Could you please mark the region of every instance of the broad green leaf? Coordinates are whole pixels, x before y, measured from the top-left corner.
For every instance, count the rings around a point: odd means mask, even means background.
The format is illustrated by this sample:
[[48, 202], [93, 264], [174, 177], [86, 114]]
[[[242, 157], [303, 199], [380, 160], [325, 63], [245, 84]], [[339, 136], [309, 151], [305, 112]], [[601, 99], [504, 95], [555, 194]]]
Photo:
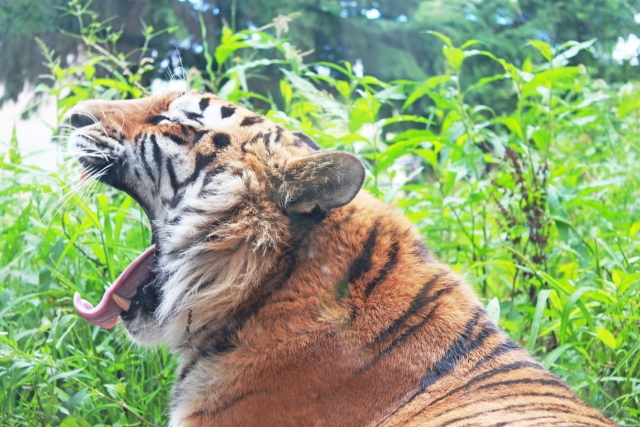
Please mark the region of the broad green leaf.
[[597, 333], [598, 338], [606, 345], [613, 350], [615, 350], [617, 346], [616, 347], [616, 342], [615, 338], [612, 333], [608, 330], [600, 326], [598, 326]]
[[455, 70], [458, 71], [462, 65], [465, 58], [465, 52], [462, 50], [457, 48], [453, 48], [446, 46], [443, 48], [443, 52], [448, 61], [449, 65]]
[[402, 110], [404, 110], [410, 106], [422, 97], [426, 95], [438, 86], [447, 82], [450, 80], [450, 76], [446, 75], [440, 75], [438, 76], [432, 77], [426, 80], [411, 93], [403, 105]]
[[553, 60], [553, 53], [550, 45], [547, 43], [543, 41], [539, 40], [531, 40], [530, 39], [529, 44], [539, 51], [543, 56], [546, 59], [550, 62]]

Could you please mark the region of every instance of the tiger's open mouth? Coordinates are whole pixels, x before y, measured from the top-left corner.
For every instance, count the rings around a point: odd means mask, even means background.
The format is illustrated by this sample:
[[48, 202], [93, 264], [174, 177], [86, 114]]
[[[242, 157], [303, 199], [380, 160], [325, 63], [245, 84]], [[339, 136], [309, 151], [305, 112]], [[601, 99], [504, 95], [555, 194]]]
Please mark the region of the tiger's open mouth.
[[[95, 307], [88, 301], [82, 298], [78, 291], [74, 295], [74, 305], [78, 314], [87, 322], [109, 329], [115, 326], [121, 314], [128, 312], [132, 305], [132, 301], [139, 288], [153, 280], [153, 266], [155, 259], [155, 245], [152, 238], [151, 245], [126, 268], [105, 292], [99, 304]], [[89, 179], [90, 175], [84, 167], [81, 176], [81, 180]]]
[[139, 287], [147, 283], [152, 270], [155, 254], [155, 245], [152, 245], [148, 248], [124, 270], [116, 280], [105, 292], [100, 303], [95, 307], [89, 302], [83, 299], [80, 294], [76, 292], [74, 296], [74, 305], [77, 312], [85, 321], [108, 329], [114, 327], [123, 311], [128, 311], [131, 305], [131, 300], [136, 293]]

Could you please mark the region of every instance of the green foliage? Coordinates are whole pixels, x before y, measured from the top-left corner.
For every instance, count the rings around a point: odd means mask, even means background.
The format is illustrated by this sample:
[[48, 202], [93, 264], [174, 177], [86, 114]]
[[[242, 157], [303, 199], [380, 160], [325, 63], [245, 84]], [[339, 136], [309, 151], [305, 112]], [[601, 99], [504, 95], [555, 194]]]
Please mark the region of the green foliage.
[[[556, 47], [570, 40], [585, 41], [597, 38], [591, 53], [583, 52], [576, 61], [589, 65], [590, 71], [609, 81], [623, 81], [638, 73], [627, 61], [621, 65], [612, 59], [611, 52], [621, 36], [626, 38], [638, 28], [634, 18], [640, 11], [638, 0], [568, 0], [564, 1], [532, 0], [361, 0], [357, 1], [329, 0], [181, 0], [110, 0], [92, 2], [101, 22], [111, 18], [110, 25], [122, 35], [117, 44], [118, 50], [126, 54], [140, 47], [146, 26], [177, 29], [171, 35], [165, 34], [150, 41], [148, 47], [157, 53], [156, 72], [147, 75], [157, 77], [168, 71], [173, 72], [175, 65], [161, 65], [163, 59], [171, 59], [179, 50], [185, 68], [205, 69], [207, 61], [204, 45], [217, 46], [223, 37], [224, 21], [232, 30], [266, 26], [272, 17], [302, 12], [305, 18], [291, 23], [289, 36], [302, 51], [310, 52], [309, 61], [361, 61], [368, 73], [386, 81], [402, 78], [418, 80], [444, 71], [445, 63], [437, 45], [417, 32], [427, 28], [445, 33], [456, 43], [460, 44], [471, 38], [482, 40], [486, 49], [513, 63], [523, 60], [522, 47], [528, 40], [536, 39]], [[79, 32], [77, 20], [63, 12], [73, 0], [0, 0], [0, 65], [0, 81], [5, 87], [5, 94], [0, 100], [16, 98], [26, 82], [34, 83], [45, 70], [33, 39], [38, 36], [60, 53], [63, 64], [69, 65], [84, 54], [83, 45], [57, 31]], [[468, 65], [468, 78], [476, 82], [480, 77], [495, 74], [499, 68], [483, 57]], [[279, 77], [276, 67], [262, 72], [277, 82]], [[493, 91], [482, 91], [483, 99], [491, 99], [494, 108], [502, 107], [493, 101]], [[200, 19], [207, 25], [206, 36], [200, 30]], [[264, 80], [261, 88], [270, 87]]]
[[[202, 71], [190, 70], [188, 79], [195, 89], [214, 90], [226, 98], [252, 107], [265, 106], [262, 113], [292, 130], [304, 131], [326, 149], [342, 149], [358, 154], [367, 164], [367, 189], [404, 212], [417, 225], [438, 257], [465, 276], [487, 303], [490, 314], [510, 336], [571, 385], [583, 399], [624, 425], [640, 425], [640, 300], [640, 194], [639, 147], [635, 137], [640, 131], [640, 90], [632, 84], [612, 88], [601, 80], [592, 80], [587, 68], [566, 63], [592, 43], [569, 43], [554, 49], [544, 42], [532, 41], [519, 66], [469, 42], [459, 46], [441, 33], [424, 34], [442, 47], [445, 72], [424, 79], [385, 82], [369, 75], [359, 76], [348, 62], [305, 64], [301, 53], [285, 41], [260, 30], [235, 32], [227, 27]], [[99, 300], [105, 288], [150, 241], [149, 227], [140, 209], [127, 196], [100, 185], [83, 194], [66, 188], [69, 178], [23, 165], [15, 139], [0, 164], [0, 369], [0, 422], [9, 425], [162, 425], [176, 362], [165, 350], [133, 350], [121, 328], [110, 332], [77, 320], [71, 298], [76, 290], [93, 303]], [[145, 95], [139, 79], [145, 72], [145, 51], [135, 61], [112, 50], [118, 35], [95, 23], [81, 27], [81, 41], [92, 48], [81, 67], [62, 67], [53, 53], [45, 50], [51, 73], [51, 82], [38, 88], [57, 98], [61, 121], [74, 103], [94, 97], [130, 98]], [[493, 62], [499, 71], [476, 79], [466, 76], [468, 62], [479, 58]], [[278, 93], [257, 92], [262, 73], [275, 68], [279, 74]], [[494, 91], [496, 101], [511, 108], [497, 115], [494, 106], [473, 102], [475, 92], [481, 89]], [[92, 71], [98, 66], [108, 71], [106, 78]], [[266, 50], [268, 55], [256, 57], [257, 50]], [[334, 74], [317, 72], [327, 66]], [[90, 13], [82, 9], [73, 9], [76, 14]]]

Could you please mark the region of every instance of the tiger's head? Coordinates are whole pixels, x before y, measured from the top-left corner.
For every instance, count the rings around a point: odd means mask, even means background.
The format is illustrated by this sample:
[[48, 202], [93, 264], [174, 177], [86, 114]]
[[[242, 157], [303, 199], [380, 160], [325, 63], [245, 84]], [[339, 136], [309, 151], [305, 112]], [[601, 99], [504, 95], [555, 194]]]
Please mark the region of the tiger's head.
[[185, 346], [184, 328], [193, 330], [203, 327], [243, 300], [273, 268], [279, 255], [289, 245], [291, 224], [294, 218], [317, 215], [350, 202], [362, 187], [365, 174], [363, 164], [354, 156], [344, 152], [321, 152], [317, 144], [304, 134], [288, 131], [263, 117], [211, 94], [188, 92], [164, 94], [137, 100], [111, 101], [96, 100], [79, 103], [71, 112], [70, 150], [88, 175], [126, 193], [139, 203], [151, 222], [152, 236], [151, 246], [130, 264], [105, 293], [99, 305], [95, 307], [76, 294], [74, 300], [76, 310], [87, 321], [108, 328], [116, 324], [119, 317], [133, 339], [142, 344], [151, 345], [164, 341], [175, 347]]

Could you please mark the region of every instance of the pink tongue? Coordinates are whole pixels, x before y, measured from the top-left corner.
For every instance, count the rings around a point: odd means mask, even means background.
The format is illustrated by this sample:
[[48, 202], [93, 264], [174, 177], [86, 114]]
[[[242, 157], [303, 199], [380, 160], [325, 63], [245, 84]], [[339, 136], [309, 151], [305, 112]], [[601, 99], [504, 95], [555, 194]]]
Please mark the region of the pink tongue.
[[79, 315], [88, 322], [108, 329], [113, 327], [117, 322], [120, 315], [123, 310], [116, 304], [112, 297], [114, 293], [125, 298], [130, 299], [135, 295], [137, 287], [143, 284], [149, 273], [152, 267], [155, 246], [153, 244], [128, 266], [116, 280], [106, 291], [97, 307], [93, 307], [91, 303], [81, 298], [80, 294], [76, 292], [74, 296], [74, 305]]

